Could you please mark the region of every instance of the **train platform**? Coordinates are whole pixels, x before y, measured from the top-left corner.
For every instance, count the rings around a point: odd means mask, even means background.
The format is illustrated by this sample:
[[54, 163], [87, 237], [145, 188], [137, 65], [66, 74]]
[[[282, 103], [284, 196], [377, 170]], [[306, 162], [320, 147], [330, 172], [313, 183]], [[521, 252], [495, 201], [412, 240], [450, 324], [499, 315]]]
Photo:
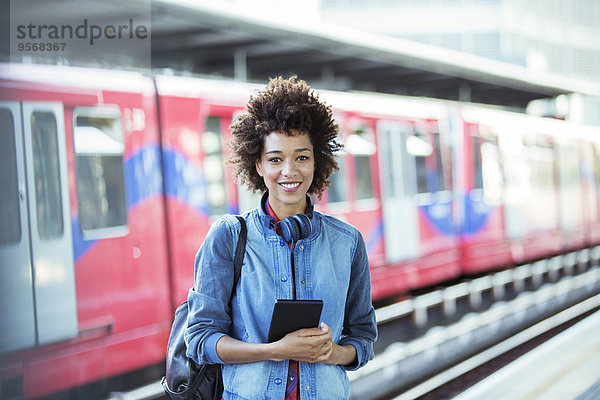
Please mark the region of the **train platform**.
[[508, 400], [595, 400], [600, 399], [600, 333], [600, 310], [591, 315], [491, 375], [454, 398], [454, 400], [474, 400], [485, 399]]

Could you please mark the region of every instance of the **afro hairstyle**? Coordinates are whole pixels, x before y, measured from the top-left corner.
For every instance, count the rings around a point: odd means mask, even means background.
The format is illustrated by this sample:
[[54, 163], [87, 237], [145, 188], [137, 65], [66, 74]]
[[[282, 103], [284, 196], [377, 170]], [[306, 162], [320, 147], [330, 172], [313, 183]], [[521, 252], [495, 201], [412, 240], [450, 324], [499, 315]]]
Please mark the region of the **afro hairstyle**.
[[265, 89], [250, 97], [246, 112], [235, 119], [230, 127], [232, 136], [229, 145], [231, 152], [229, 161], [234, 167], [234, 177], [242, 184], [252, 191], [262, 193], [268, 190], [263, 179], [256, 170], [256, 161], [261, 158], [266, 136], [273, 132], [292, 136], [295, 131], [306, 132], [310, 137], [314, 152], [315, 170], [313, 180], [308, 192], [320, 197], [330, 184], [329, 177], [339, 168], [335, 159], [335, 153], [344, 147], [336, 140], [338, 133], [338, 126], [334, 121], [331, 107], [318, 100], [318, 94], [303, 81], [292, 76], [286, 79], [281, 77], [271, 78]]

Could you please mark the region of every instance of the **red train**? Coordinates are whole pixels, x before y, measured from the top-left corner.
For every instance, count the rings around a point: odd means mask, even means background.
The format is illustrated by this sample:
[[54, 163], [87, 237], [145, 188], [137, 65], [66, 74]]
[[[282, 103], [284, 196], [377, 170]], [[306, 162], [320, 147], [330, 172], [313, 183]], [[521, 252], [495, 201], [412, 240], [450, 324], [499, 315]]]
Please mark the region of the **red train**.
[[[227, 157], [228, 125], [258, 86], [228, 81], [64, 67], [4, 64], [0, 66], [1, 185], [0, 198], [0, 358], [1, 398], [45, 396], [162, 363], [174, 306], [182, 302], [192, 282], [194, 256], [212, 221], [223, 213], [236, 213], [257, 205], [257, 197], [238, 188], [223, 160]], [[363, 93], [322, 92], [321, 97], [333, 106], [346, 149], [339, 157], [341, 170], [332, 177], [332, 185], [316, 207], [351, 222], [364, 234], [370, 257], [374, 300], [381, 300], [468, 274], [500, 268], [600, 243], [600, 129], [555, 120], [541, 119], [482, 107], [432, 100]]]

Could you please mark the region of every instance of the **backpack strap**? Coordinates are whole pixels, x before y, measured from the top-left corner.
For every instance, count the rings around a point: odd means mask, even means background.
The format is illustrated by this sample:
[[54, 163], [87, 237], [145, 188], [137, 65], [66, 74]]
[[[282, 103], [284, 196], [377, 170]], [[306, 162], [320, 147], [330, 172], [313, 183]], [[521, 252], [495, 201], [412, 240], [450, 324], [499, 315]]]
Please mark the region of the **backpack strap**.
[[231, 304], [231, 300], [236, 290], [237, 285], [239, 278], [241, 274], [241, 270], [244, 257], [247, 237], [247, 227], [244, 218], [236, 214], [236, 217], [240, 223], [240, 233], [238, 239], [234, 260], [234, 279], [229, 303]]

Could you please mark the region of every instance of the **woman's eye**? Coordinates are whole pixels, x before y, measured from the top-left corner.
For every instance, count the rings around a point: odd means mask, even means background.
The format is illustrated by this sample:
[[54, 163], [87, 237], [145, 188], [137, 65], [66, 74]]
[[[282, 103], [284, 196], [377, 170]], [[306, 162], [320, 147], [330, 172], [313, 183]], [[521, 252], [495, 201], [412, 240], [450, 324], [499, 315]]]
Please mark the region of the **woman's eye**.
[[270, 158], [267, 160], [271, 163], [276, 163], [281, 161], [281, 159], [277, 157], [272, 157], [274, 158]]
[[309, 157], [307, 156], [302, 156], [298, 157], [298, 160], [301, 161], [305, 161], [309, 160]]

